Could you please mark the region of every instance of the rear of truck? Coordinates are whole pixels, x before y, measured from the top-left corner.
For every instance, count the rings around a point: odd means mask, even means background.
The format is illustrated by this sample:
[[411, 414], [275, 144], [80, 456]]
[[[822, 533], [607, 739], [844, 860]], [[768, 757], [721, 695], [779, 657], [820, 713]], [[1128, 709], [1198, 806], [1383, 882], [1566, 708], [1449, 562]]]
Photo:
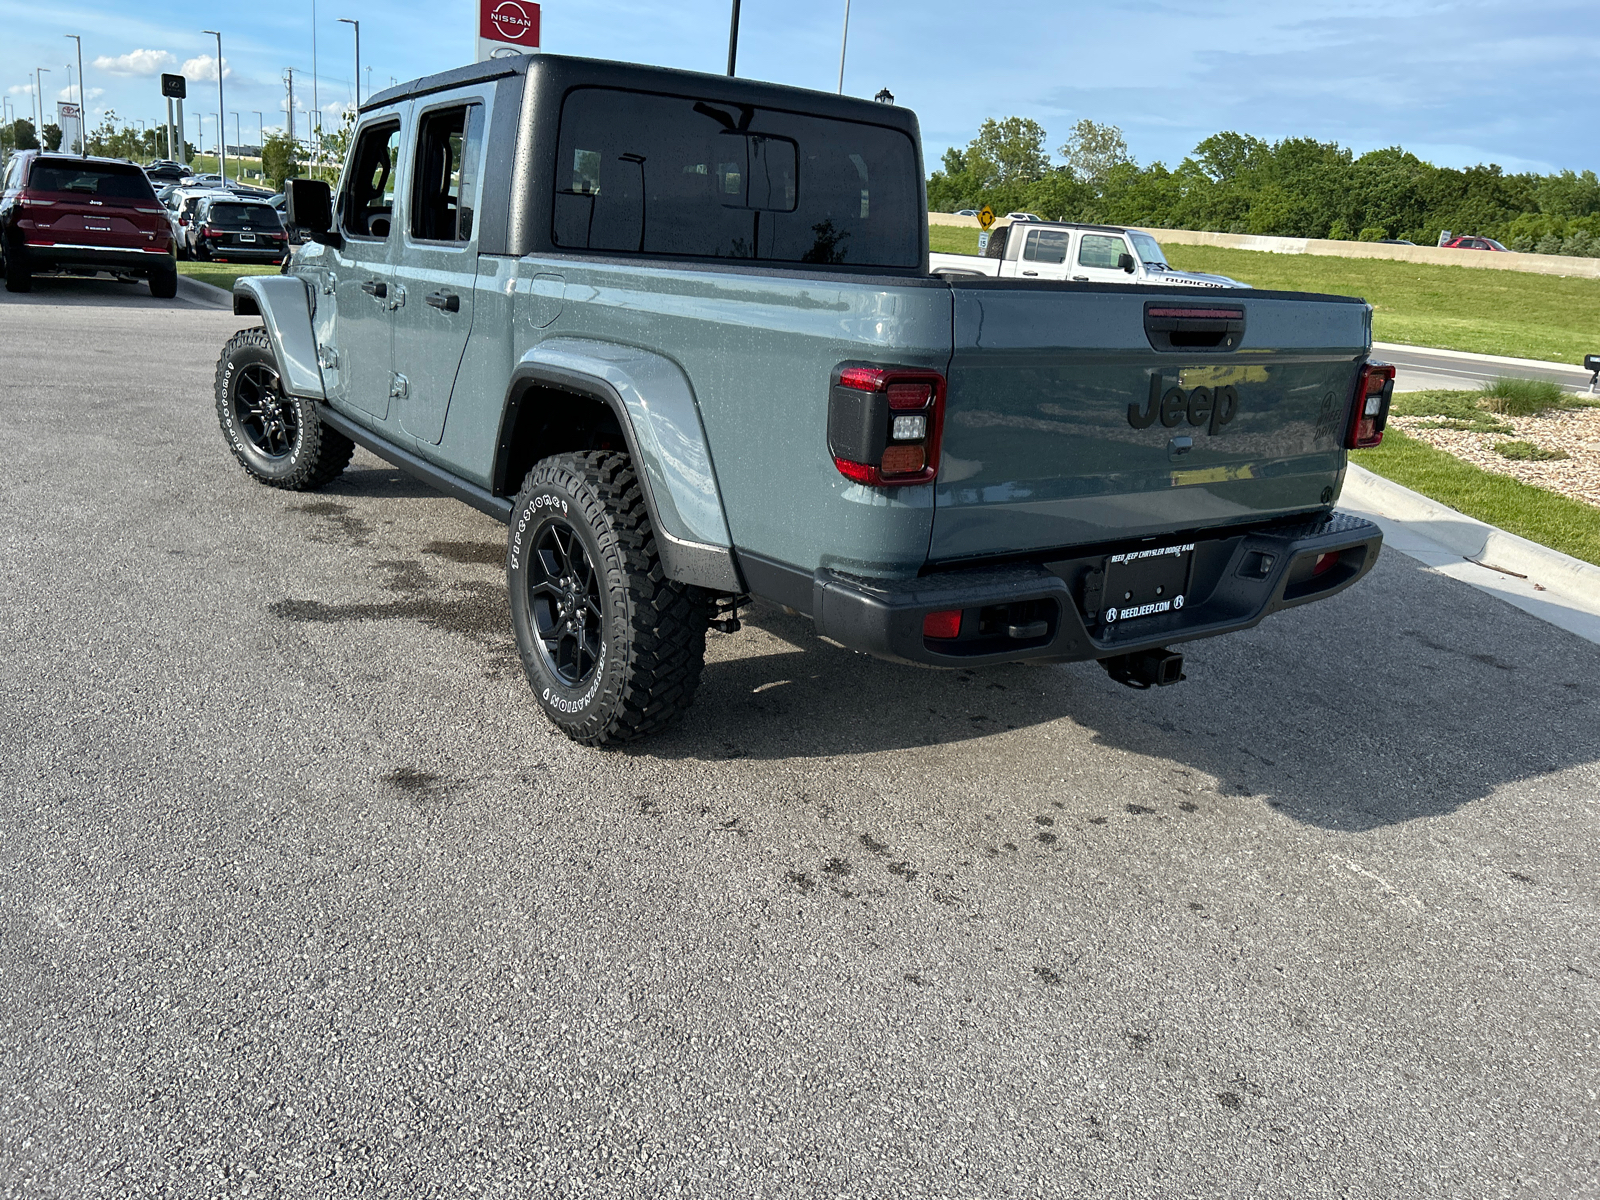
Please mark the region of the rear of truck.
[[[1166, 288], [1136, 288], [951, 278], [953, 346], [927, 425], [937, 437], [928, 560], [915, 578], [875, 581], [819, 572], [813, 614], [825, 635], [857, 648], [909, 661], [948, 665], [1026, 659], [1106, 659], [1113, 674], [1134, 685], [1176, 682], [1182, 665], [1171, 644], [1250, 627], [1272, 612], [1334, 595], [1372, 569], [1382, 537], [1375, 525], [1333, 510], [1351, 446], [1375, 444], [1386, 418], [1393, 371], [1368, 362], [1370, 309], [1354, 299], [1265, 292], [1230, 293], [1226, 302]], [[836, 439], [835, 457], [871, 459], [879, 444], [859, 437], [853, 450]], [[831, 413], [862, 408], [836, 381]], [[898, 410], [886, 387], [879, 407], [892, 435]], [[894, 489], [898, 476], [879, 472], [877, 487]]]

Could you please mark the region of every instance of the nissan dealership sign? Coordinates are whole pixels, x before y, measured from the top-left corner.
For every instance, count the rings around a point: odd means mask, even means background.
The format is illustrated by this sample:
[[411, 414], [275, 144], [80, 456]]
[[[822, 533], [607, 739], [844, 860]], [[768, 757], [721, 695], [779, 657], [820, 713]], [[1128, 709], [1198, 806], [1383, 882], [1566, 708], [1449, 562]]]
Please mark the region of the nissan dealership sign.
[[477, 42], [477, 61], [510, 54], [538, 52], [540, 47], [540, 6], [527, 0], [479, 0], [479, 20]]

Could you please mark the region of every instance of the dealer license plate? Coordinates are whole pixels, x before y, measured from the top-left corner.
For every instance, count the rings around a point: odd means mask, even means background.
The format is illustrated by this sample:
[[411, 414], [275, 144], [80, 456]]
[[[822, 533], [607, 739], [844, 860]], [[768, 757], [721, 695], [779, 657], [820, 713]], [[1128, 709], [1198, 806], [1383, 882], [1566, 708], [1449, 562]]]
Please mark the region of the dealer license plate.
[[1132, 551], [1111, 555], [1107, 562], [1103, 596], [1103, 619], [1107, 624], [1177, 611], [1184, 607], [1192, 568], [1194, 543], [1187, 543], [1154, 549]]
[[239, 241], [242, 243], [254, 243], [256, 240], [256, 234], [253, 232], [244, 232], [239, 234]]

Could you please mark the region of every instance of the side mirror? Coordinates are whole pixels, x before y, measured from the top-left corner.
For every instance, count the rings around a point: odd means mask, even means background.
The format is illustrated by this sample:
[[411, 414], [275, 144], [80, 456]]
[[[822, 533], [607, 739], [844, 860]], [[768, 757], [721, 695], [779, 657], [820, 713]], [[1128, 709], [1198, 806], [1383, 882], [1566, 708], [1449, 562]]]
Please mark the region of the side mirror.
[[342, 238], [333, 228], [332, 195], [330, 185], [324, 181], [309, 179], [292, 179], [285, 182], [284, 223], [290, 232], [302, 232], [318, 243], [337, 247], [342, 244]]
[[1118, 255], [1117, 265], [1118, 269], [1128, 273], [1134, 273], [1136, 264], [1134, 258], [1130, 253], [1124, 252]]
[[1593, 355], [1586, 355], [1583, 360], [1583, 368], [1592, 372], [1600, 372], [1600, 353]]

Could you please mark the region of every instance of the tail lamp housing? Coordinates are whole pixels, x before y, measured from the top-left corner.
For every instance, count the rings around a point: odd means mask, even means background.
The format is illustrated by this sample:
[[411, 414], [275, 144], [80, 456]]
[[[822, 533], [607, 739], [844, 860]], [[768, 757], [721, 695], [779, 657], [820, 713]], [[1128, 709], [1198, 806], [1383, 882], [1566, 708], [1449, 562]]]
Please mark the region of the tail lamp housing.
[[835, 369], [830, 390], [828, 444], [837, 470], [849, 480], [875, 488], [929, 483], [937, 476], [946, 386], [942, 373], [925, 369], [846, 363]]
[[1362, 365], [1358, 372], [1354, 399], [1345, 445], [1347, 449], [1365, 449], [1375, 447], [1381, 443], [1388, 418], [1395, 380], [1395, 367], [1383, 363], [1369, 362]]

